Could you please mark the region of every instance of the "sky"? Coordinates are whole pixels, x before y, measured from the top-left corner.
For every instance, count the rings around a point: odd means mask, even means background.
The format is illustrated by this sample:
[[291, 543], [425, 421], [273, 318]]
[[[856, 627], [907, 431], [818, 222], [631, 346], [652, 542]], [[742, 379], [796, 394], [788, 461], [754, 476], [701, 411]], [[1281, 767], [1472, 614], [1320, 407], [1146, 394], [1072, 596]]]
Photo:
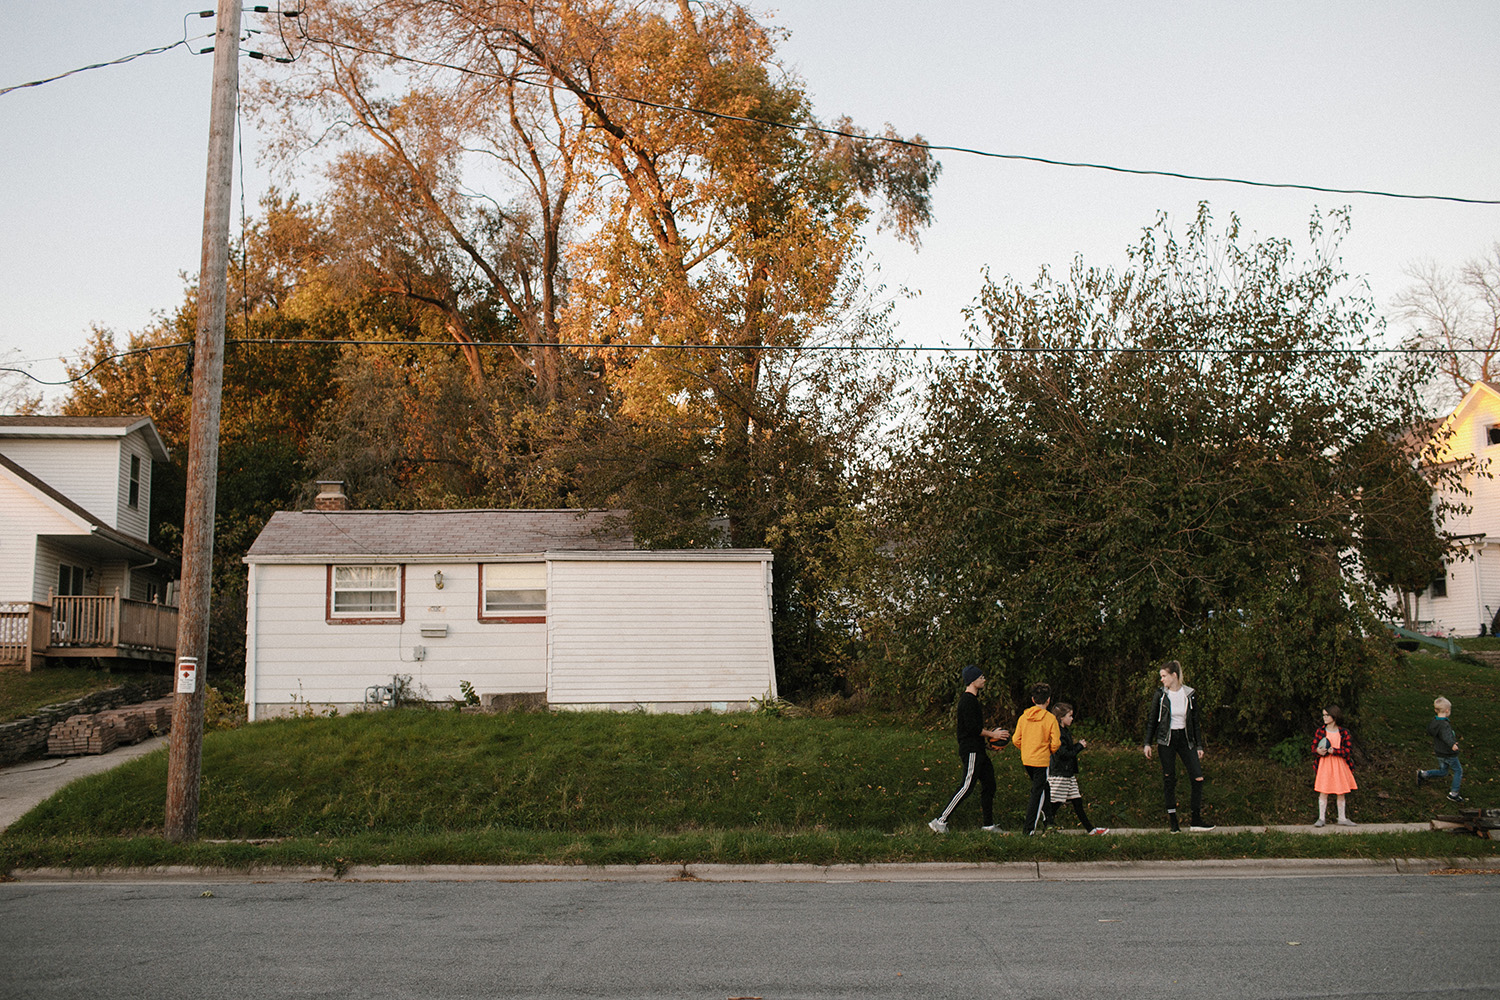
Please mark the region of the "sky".
[[[846, 113], [868, 130], [891, 125], [932, 143], [1116, 166], [1336, 187], [1500, 200], [1500, 59], [1500, 5], [1486, 0], [1444, 2], [1086, 2], [788, 0], [751, 5], [788, 36], [777, 47], [784, 64], [801, 78], [824, 122]], [[184, 277], [199, 268], [212, 58], [180, 48], [0, 96], [0, 358], [44, 380], [64, 378], [60, 357], [77, 355], [94, 326], [114, 330], [119, 341], [181, 303]], [[1304, 250], [1311, 213], [1350, 206], [1354, 228], [1340, 249], [1343, 263], [1383, 308], [1409, 283], [1404, 270], [1420, 260], [1455, 269], [1500, 241], [1500, 207], [1281, 190], [1147, 177], [944, 153], [931, 224], [917, 252], [887, 234], [871, 234], [869, 253], [907, 344], [958, 343], [985, 273], [1030, 282], [1043, 267], [1065, 273], [1077, 255], [1090, 265], [1123, 267], [1127, 250], [1162, 212], [1181, 230], [1204, 199], [1220, 221], [1236, 213], [1248, 235], [1288, 237]], [[182, 39], [187, 7], [156, 1], [0, 0], [0, 89]], [[275, 175], [252, 128], [241, 136], [244, 203], [251, 213], [269, 183], [315, 196], [319, 178]], [[213, 22], [192, 17], [186, 31], [200, 37]]]

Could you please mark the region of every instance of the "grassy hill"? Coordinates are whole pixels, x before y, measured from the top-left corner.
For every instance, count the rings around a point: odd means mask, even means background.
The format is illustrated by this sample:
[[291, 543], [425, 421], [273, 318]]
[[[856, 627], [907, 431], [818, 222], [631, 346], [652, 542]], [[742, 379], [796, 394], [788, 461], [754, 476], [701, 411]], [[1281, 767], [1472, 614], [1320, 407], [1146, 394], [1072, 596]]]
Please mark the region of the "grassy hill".
[[0, 724], [30, 715], [45, 706], [66, 701], [123, 684], [140, 675], [76, 668], [47, 668], [29, 672], [17, 670], [0, 671]]
[[[959, 810], [949, 837], [935, 837], [924, 826], [950, 795], [958, 774], [950, 724], [871, 715], [827, 719], [765, 715], [664, 716], [590, 713], [488, 716], [409, 710], [343, 717], [276, 720], [205, 735], [199, 836], [227, 844], [168, 845], [160, 839], [166, 772], [165, 751], [71, 785], [0, 836], [0, 865], [210, 863], [237, 864], [388, 862], [456, 863], [707, 861], [848, 862], [890, 860], [1338, 855], [1453, 852], [1490, 853], [1499, 843], [1424, 833], [1421, 848], [1379, 837], [996, 837], [975, 832], [979, 809], [972, 799]], [[1423, 730], [1438, 692], [1454, 700], [1471, 805], [1500, 805], [1496, 789], [1500, 676], [1495, 669], [1418, 655], [1408, 658], [1395, 686], [1370, 698], [1353, 727], [1362, 753], [1353, 764], [1362, 788], [1351, 796], [1350, 815], [1359, 822], [1421, 821], [1448, 809], [1439, 788], [1416, 789], [1412, 772], [1433, 760]], [[1221, 825], [1309, 823], [1317, 814], [1310, 761], [1278, 761], [1268, 749], [1210, 749], [1205, 811]], [[1109, 827], [1161, 827], [1160, 770], [1134, 746], [1092, 738], [1079, 776], [1095, 822]], [[1000, 824], [1017, 829], [1028, 786], [1013, 749], [994, 754], [999, 781], [997, 812]]]

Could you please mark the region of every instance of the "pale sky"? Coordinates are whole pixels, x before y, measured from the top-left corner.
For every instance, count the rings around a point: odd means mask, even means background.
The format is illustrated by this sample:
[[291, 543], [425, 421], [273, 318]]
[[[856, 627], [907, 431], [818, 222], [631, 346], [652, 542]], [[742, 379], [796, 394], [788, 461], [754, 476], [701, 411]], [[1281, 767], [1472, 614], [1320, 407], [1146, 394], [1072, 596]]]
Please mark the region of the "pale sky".
[[[1492, 2], [1205, 2], [1060, 3], [789, 0], [761, 5], [790, 36], [779, 48], [786, 63], [803, 78], [824, 121], [845, 113], [873, 131], [887, 123], [938, 144], [1196, 174], [1489, 199], [1500, 199], [1500, 5]], [[0, 96], [0, 356], [47, 380], [64, 377], [58, 357], [80, 351], [92, 324], [114, 329], [120, 341], [181, 301], [183, 272], [195, 273], [199, 262], [211, 60], [179, 49]], [[918, 253], [883, 235], [869, 245], [885, 285], [921, 293], [897, 306], [901, 334], [909, 344], [956, 343], [984, 270], [1029, 281], [1042, 266], [1064, 273], [1077, 253], [1090, 264], [1116, 266], [1160, 210], [1185, 223], [1205, 198], [1221, 220], [1234, 211], [1250, 233], [1304, 240], [1311, 211], [1351, 205], [1354, 227], [1342, 257], [1383, 306], [1408, 283], [1402, 269], [1419, 259], [1454, 268], [1500, 241], [1500, 207], [1276, 190], [1130, 176], [944, 153], [932, 225]], [[181, 39], [186, 7], [156, 1], [0, 0], [0, 89]], [[272, 179], [250, 132], [243, 137], [248, 211]], [[282, 186], [313, 193], [317, 179], [276, 179]], [[194, 17], [188, 31], [201, 35], [212, 23]]]

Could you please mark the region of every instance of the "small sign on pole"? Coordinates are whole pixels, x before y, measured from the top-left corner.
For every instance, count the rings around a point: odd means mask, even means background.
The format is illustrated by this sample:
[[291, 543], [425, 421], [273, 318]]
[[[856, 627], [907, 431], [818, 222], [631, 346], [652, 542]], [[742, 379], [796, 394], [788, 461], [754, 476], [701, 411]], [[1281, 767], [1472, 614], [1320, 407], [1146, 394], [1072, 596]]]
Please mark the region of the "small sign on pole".
[[181, 694], [193, 694], [196, 690], [197, 683], [198, 661], [196, 657], [182, 657], [178, 659], [176, 693]]

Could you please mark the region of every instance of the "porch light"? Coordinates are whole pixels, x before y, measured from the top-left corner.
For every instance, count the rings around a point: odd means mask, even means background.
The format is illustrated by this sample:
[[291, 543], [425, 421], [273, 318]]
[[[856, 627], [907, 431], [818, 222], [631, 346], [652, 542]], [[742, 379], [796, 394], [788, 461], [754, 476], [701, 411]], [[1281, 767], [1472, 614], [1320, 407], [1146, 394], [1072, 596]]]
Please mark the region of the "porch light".
[[435, 572], [434, 577], [435, 588], [440, 590], [444, 588], [443, 575], [440, 570]]

